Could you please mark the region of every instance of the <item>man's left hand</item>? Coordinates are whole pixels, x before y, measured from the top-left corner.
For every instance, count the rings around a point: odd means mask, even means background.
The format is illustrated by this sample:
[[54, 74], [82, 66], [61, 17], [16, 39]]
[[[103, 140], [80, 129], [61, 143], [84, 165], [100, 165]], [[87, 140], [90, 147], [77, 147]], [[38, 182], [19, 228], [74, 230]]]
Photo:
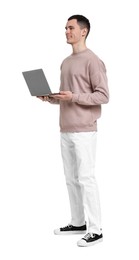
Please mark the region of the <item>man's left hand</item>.
[[57, 99], [63, 101], [70, 101], [72, 98], [72, 92], [70, 91], [60, 91], [60, 93], [55, 95], [50, 96], [52, 95], [48, 95], [54, 99]]

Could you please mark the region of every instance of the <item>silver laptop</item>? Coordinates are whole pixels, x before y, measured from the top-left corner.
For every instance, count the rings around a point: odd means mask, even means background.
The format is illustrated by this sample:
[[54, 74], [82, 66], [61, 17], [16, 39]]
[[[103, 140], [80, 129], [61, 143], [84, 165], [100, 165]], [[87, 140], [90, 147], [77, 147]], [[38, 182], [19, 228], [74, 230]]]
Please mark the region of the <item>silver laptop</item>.
[[23, 75], [29, 90], [31, 95], [34, 96], [45, 96], [58, 94], [60, 93], [52, 93], [52, 92], [49, 85], [44, 73], [42, 69], [38, 69], [34, 70], [26, 71], [22, 72]]

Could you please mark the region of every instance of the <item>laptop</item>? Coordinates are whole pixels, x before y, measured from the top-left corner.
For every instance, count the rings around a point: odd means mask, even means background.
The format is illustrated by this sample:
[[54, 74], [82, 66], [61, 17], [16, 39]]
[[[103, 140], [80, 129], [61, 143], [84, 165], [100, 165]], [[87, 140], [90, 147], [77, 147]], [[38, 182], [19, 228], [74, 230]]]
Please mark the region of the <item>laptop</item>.
[[60, 93], [52, 93], [52, 92], [49, 85], [47, 80], [43, 71], [43, 69], [37, 69], [35, 70], [26, 71], [22, 72], [22, 73], [27, 85], [31, 95], [34, 96], [42, 96], [55, 95]]

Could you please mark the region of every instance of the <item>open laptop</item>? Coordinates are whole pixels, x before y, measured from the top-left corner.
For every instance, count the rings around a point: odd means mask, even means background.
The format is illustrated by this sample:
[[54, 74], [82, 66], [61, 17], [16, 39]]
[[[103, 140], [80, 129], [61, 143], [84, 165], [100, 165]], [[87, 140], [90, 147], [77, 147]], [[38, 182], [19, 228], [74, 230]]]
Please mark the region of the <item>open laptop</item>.
[[60, 94], [58, 93], [52, 93], [52, 92], [49, 85], [44, 73], [42, 69], [38, 69], [34, 70], [26, 71], [22, 72], [23, 75], [29, 90], [31, 95], [34, 96], [44, 96]]

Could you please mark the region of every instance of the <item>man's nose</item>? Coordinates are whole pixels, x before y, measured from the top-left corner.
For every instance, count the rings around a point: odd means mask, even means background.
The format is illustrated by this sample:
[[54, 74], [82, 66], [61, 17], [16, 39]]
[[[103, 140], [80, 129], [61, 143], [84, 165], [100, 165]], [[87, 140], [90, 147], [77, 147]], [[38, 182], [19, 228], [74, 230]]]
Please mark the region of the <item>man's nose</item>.
[[66, 34], [70, 32], [69, 28], [67, 28], [65, 34], [66, 32]]

